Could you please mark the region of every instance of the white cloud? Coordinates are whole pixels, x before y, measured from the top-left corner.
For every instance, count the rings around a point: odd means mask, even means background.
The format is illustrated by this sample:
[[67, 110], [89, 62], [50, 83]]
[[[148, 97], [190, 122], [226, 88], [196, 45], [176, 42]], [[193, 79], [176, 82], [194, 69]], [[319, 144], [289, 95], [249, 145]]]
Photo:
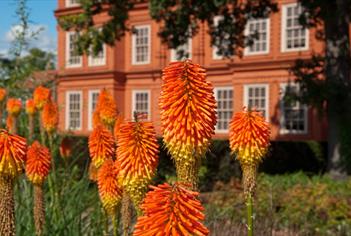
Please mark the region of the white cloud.
[[[28, 36], [29, 36], [36, 32], [40, 32], [35, 36], [35, 38], [28, 37], [29, 42], [29, 48], [31, 48], [35, 47], [45, 51], [49, 51], [55, 53], [56, 53], [56, 38], [51, 35], [50, 34], [46, 25], [30, 25], [28, 33]], [[2, 38], [4, 39], [2, 41], [0, 38], [0, 54], [7, 54], [9, 48], [10, 48], [11, 44], [15, 38], [15, 35], [21, 32], [22, 31], [22, 27], [18, 25], [15, 25], [8, 31], [5, 34]]]

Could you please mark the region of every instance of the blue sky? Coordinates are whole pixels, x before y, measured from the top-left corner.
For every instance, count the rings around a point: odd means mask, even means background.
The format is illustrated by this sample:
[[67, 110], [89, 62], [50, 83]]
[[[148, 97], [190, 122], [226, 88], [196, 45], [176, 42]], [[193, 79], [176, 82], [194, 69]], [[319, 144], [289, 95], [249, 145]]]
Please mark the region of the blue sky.
[[[44, 29], [40, 34], [38, 40], [33, 41], [31, 45], [32, 46], [38, 47], [44, 50], [48, 50], [54, 52], [56, 51], [56, 22], [53, 11], [57, 8], [57, 0], [27, 0], [27, 5], [30, 10], [31, 27], [35, 29], [40, 27]], [[0, 54], [6, 54], [12, 39], [11, 29], [16, 26], [18, 22], [15, 11], [16, 11], [16, 4], [17, 0], [0, 0]]]

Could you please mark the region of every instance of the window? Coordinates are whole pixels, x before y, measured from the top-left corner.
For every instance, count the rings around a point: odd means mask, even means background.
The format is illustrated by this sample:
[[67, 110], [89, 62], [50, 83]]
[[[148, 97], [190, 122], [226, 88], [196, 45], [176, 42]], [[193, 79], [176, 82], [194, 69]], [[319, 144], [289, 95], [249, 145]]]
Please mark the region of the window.
[[[189, 38], [187, 43], [179, 46], [175, 49], [172, 49], [171, 52], [171, 61], [175, 61], [187, 59], [192, 57], [192, 40], [193, 39]], [[179, 56], [179, 52], [183, 51], [183, 55], [180, 59]]]
[[96, 55], [95, 55], [91, 52], [88, 60], [89, 66], [98, 66], [105, 65], [106, 63], [106, 44], [102, 45], [102, 50]]
[[214, 90], [217, 103], [217, 118], [218, 116], [216, 127], [216, 132], [228, 132], [229, 124], [233, 114], [233, 91], [232, 87], [219, 87]]
[[79, 4], [79, 0], [66, 0], [66, 7], [71, 7], [80, 5]]
[[150, 25], [145, 25], [143, 26], [136, 26], [135, 28], [135, 32], [132, 36], [132, 64], [149, 64], [150, 62], [150, 48], [151, 42], [150, 33], [151, 29]]
[[[217, 47], [215, 46], [213, 46], [212, 53], [212, 58], [216, 60], [223, 59], [223, 56], [219, 54], [219, 51]], [[215, 16], [213, 20], [214, 20], [214, 26], [216, 27], [218, 26], [220, 21], [223, 20], [223, 16]]]
[[91, 130], [93, 129], [93, 114], [95, 110], [98, 101], [99, 93], [100, 95], [100, 90], [90, 90], [89, 93], [89, 99], [88, 116], [88, 129]]
[[299, 24], [299, 17], [302, 12], [302, 8], [300, 4], [294, 3], [295, 4], [283, 5], [282, 12], [282, 52], [289, 51], [304, 50], [308, 49], [308, 30]]
[[132, 104], [132, 117], [134, 117], [134, 114], [135, 112], [141, 115], [145, 115], [145, 119], [150, 119], [150, 91], [148, 90], [135, 90], [133, 91]]
[[253, 19], [248, 21], [246, 28], [246, 35], [254, 37], [252, 45], [249, 46], [245, 48], [245, 54], [248, 55], [260, 54], [264, 54], [269, 52], [269, 28], [270, 20], [268, 19]]
[[268, 85], [262, 84], [257, 84], [253, 85], [246, 85], [244, 88], [244, 105], [249, 109], [256, 108], [257, 111], [261, 111], [263, 116], [268, 120], [268, 114], [269, 116], [268, 109], [268, 100], [269, 102], [268, 95]]
[[75, 42], [77, 39], [77, 33], [75, 32], [67, 32], [66, 43], [66, 66], [69, 67], [78, 67], [82, 66], [82, 57], [76, 52], [77, 46], [76, 47]]
[[82, 126], [82, 93], [79, 91], [68, 91], [66, 94], [66, 129], [77, 130], [81, 130]]
[[307, 132], [307, 121], [308, 111], [307, 106], [297, 101], [287, 101], [284, 99], [286, 95], [293, 94], [297, 94], [299, 91], [299, 86], [295, 84], [281, 84], [281, 103], [280, 101], [282, 115], [281, 116], [281, 125], [280, 134], [288, 134], [286, 133], [294, 134], [302, 134]]

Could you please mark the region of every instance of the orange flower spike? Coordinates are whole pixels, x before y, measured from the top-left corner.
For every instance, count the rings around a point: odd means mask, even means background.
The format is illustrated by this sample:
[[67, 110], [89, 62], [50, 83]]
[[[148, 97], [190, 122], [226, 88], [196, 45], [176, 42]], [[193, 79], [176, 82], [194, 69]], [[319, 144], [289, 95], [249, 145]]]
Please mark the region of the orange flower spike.
[[245, 108], [244, 111], [235, 113], [230, 123], [229, 136], [230, 146], [233, 152], [237, 153], [237, 157], [242, 165], [256, 165], [261, 162], [263, 158], [267, 152], [269, 144], [270, 134], [270, 128], [268, 122], [266, 122], [264, 117], [257, 110], [247, 111]]
[[114, 134], [116, 141], [117, 139], [117, 137], [120, 131], [121, 124], [123, 123], [123, 117], [120, 115], [118, 115], [115, 122], [114, 127]]
[[55, 131], [57, 127], [59, 117], [58, 108], [57, 104], [50, 99], [48, 99], [46, 103], [45, 103], [43, 107], [42, 114], [41, 112], [43, 126], [45, 130], [49, 133], [51, 133]]
[[44, 146], [43, 146], [37, 141], [35, 141], [28, 149], [27, 153], [26, 170], [26, 174], [28, 178], [33, 184], [38, 185], [42, 185], [45, 179], [48, 175], [50, 170], [51, 162], [51, 155], [49, 149]]
[[158, 146], [155, 129], [151, 122], [144, 122], [138, 121], [136, 122], [129, 122], [121, 124], [119, 131], [117, 134], [118, 145], [116, 155], [116, 165], [120, 167], [121, 171], [121, 175], [123, 178], [123, 185], [129, 194], [136, 207], [142, 200], [149, 184], [156, 170], [158, 162]]
[[103, 124], [100, 118], [100, 114], [98, 110], [96, 109], [93, 113], [93, 122], [92, 120], [93, 124], [93, 128], [94, 128], [100, 125], [104, 125]]
[[34, 115], [36, 110], [35, 103], [34, 105], [34, 100], [32, 99], [28, 99], [26, 102], [26, 113], [29, 115]]
[[6, 105], [7, 110], [10, 115], [15, 117], [19, 115], [20, 111], [21, 111], [22, 103], [20, 99], [13, 98], [9, 98], [7, 102], [7, 107]]
[[[172, 63], [163, 70], [162, 80], [163, 80], [161, 95], [159, 101], [159, 105], [161, 112], [161, 123], [165, 145], [175, 160], [177, 168], [178, 177], [183, 181], [188, 181], [193, 182], [193, 177], [186, 171], [191, 167], [195, 167], [197, 162], [206, 152], [210, 143], [211, 137], [214, 133], [216, 121], [216, 103], [212, 84], [206, 81], [206, 74], [204, 69], [198, 64], [194, 64], [189, 60]], [[197, 171], [194, 171], [195, 176]]]
[[35, 106], [38, 110], [42, 110], [44, 106], [45, 103], [50, 99], [51, 95], [50, 89], [46, 88], [42, 86], [39, 86], [34, 90], [33, 97], [34, 102]]
[[0, 88], [0, 103], [4, 101], [7, 94], [7, 93], [6, 89], [2, 88]]
[[5, 130], [0, 130], [0, 175], [7, 176], [14, 178], [20, 175], [24, 168], [24, 164], [26, 160], [26, 152], [27, 150], [26, 139], [17, 135], [11, 134]]
[[94, 129], [91, 133], [89, 137], [89, 141], [88, 143], [90, 156], [95, 167], [98, 168], [102, 165], [104, 161], [108, 159], [112, 159], [114, 152], [114, 148], [115, 142], [113, 136], [109, 130], [100, 125], [95, 128]]
[[105, 210], [110, 216], [114, 216], [116, 213], [117, 207], [121, 200], [122, 196], [122, 190], [118, 183], [118, 170], [112, 159], [109, 159], [104, 162], [98, 171], [98, 177], [97, 181], [100, 199]]
[[153, 190], [147, 193], [143, 203], [141, 205], [144, 215], [139, 217], [135, 226], [134, 236], [151, 235], [156, 235], [156, 233], [160, 233], [160, 235], [170, 235], [174, 236], [179, 235], [191, 235], [204, 236], [209, 234], [209, 230], [200, 222], [205, 218], [203, 213], [204, 209], [198, 199], [198, 193], [187, 190], [182, 184], [177, 183], [173, 186], [171, 186], [166, 183], [156, 187], [150, 186]]
[[106, 89], [102, 89], [99, 95], [97, 106], [97, 110], [99, 111], [100, 118], [102, 122], [106, 125], [110, 127], [113, 126], [114, 123], [117, 116], [117, 107], [113, 97]]

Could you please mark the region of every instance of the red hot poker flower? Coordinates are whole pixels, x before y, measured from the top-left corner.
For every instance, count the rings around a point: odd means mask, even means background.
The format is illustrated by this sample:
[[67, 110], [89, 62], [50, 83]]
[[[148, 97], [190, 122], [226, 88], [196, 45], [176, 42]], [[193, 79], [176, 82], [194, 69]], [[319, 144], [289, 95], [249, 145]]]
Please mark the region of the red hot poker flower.
[[91, 133], [89, 137], [89, 151], [92, 162], [95, 166], [97, 168], [98, 168], [102, 165], [104, 161], [108, 159], [112, 159], [114, 153], [114, 149], [115, 143], [113, 136], [109, 130], [100, 125], [95, 128], [94, 129]]
[[171, 186], [166, 183], [156, 187], [150, 186], [154, 190], [147, 193], [143, 203], [141, 205], [144, 215], [139, 217], [135, 226], [134, 236], [155, 235], [186, 236], [191, 235], [204, 236], [209, 234], [208, 230], [201, 222], [205, 217], [203, 213], [204, 209], [200, 202], [197, 198], [199, 193], [188, 190], [178, 183], [173, 186]]
[[112, 159], [109, 159], [104, 162], [98, 171], [98, 177], [97, 181], [100, 199], [104, 208], [109, 215], [114, 216], [116, 213], [117, 207], [120, 202], [122, 195], [122, 190], [118, 183], [118, 170]]
[[48, 99], [46, 103], [45, 103], [43, 107], [42, 114], [41, 112], [43, 126], [45, 130], [49, 133], [51, 133], [56, 130], [58, 123], [59, 119], [59, 115], [58, 108], [57, 104], [50, 99]]
[[33, 96], [34, 103], [36, 107], [38, 110], [42, 110], [43, 107], [46, 102], [50, 99], [51, 95], [50, 89], [46, 88], [42, 86], [38, 86], [34, 91]]
[[0, 88], [0, 103], [4, 101], [7, 93], [6, 89], [2, 88]]
[[[192, 63], [189, 59], [185, 61], [172, 63], [163, 70], [162, 80], [163, 80], [161, 95], [159, 101], [159, 105], [161, 112], [161, 122], [164, 140], [167, 148], [175, 160], [177, 169], [177, 174], [180, 180], [192, 182], [194, 184], [196, 177], [198, 162], [207, 150], [212, 136], [214, 132], [216, 121], [216, 102], [214, 96], [213, 87], [211, 83], [206, 81], [206, 75], [205, 71], [200, 65]], [[189, 173], [189, 169], [194, 169], [193, 173]]]
[[10, 115], [15, 117], [19, 115], [20, 111], [21, 111], [22, 103], [20, 99], [13, 98], [9, 98], [7, 102], [7, 107], [6, 107], [8, 112]]
[[113, 125], [117, 116], [117, 107], [113, 97], [106, 89], [102, 89], [99, 95], [97, 106], [96, 110], [97, 110], [101, 120], [104, 124], [110, 127]]
[[44, 146], [43, 146], [37, 141], [36, 141], [28, 148], [27, 155], [26, 170], [26, 174], [28, 178], [32, 183], [36, 185], [40, 185], [42, 184], [49, 173], [51, 164], [51, 157], [49, 149]]
[[26, 155], [27, 147], [25, 139], [17, 135], [11, 134], [5, 130], [0, 130], [0, 175], [4, 176], [8, 176], [12, 178], [19, 176], [22, 172], [24, 168], [24, 164], [26, 160]]
[[116, 164], [120, 167], [121, 175], [123, 178], [123, 184], [130, 196], [136, 206], [140, 203], [147, 189], [147, 187], [156, 170], [158, 162], [158, 145], [155, 131], [151, 122], [144, 122], [138, 121], [136, 122], [129, 122], [121, 124], [119, 132], [117, 134], [118, 145], [116, 154]]
[[261, 113], [255, 110], [250, 111], [244, 110], [244, 111], [235, 113], [230, 123], [229, 138], [230, 142], [230, 146], [233, 152], [237, 153], [237, 157], [241, 164], [257, 165], [260, 162], [267, 152], [270, 140], [270, 131], [269, 124], [265, 120]]
[[35, 106], [34, 101], [33, 99], [28, 99], [26, 102], [26, 113], [29, 115], [34, 115], [34, 114], [36, 110]]

